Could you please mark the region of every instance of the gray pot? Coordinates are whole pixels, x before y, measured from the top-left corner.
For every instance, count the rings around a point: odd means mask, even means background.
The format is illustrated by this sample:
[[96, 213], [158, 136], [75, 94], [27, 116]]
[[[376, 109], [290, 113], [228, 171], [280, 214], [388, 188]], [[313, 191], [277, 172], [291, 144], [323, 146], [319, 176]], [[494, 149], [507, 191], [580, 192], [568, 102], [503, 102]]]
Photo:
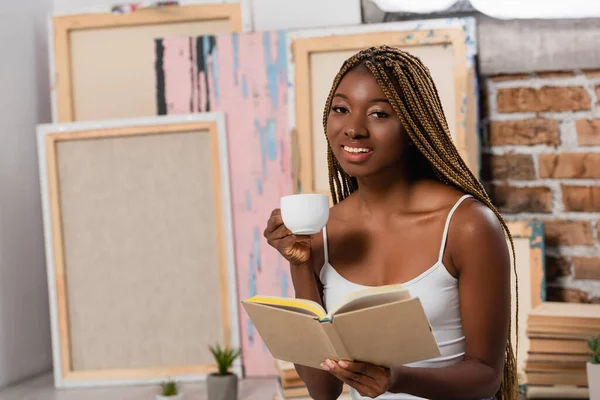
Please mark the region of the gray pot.
[[222, 375], [212, 374], [207, 377], [207, 382], [208, 400], [237, 400], [238, 392], [238, 377], [234, 374]]

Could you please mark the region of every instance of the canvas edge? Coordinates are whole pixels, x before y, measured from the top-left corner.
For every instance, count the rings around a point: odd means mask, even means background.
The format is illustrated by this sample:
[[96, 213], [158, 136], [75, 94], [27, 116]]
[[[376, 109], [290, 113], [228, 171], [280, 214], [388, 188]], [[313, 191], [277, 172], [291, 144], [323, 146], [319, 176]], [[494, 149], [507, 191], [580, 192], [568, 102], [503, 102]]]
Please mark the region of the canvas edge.
[[288, 31], [288, 36], [292, 41], [298, 39], [328, 36], [362, 34], [378, 32], [388, 32], [414, 30], [441, 29], [448, 28], [461, 28], [465, 29], [466, 26], [474, 24], [474, 17], [457, 17], [455, 18], [443, 18], [427, 20], [417, 20], [394, 22], [371, 24], [364, 24], [326, 28], [306, 29], [292, 29]]
[[[188, 114], [94, 121], [90, 121], [38, 124], [36, 128], [38, 151], [38, 163], [42, 209], [44, 239], [46, 258], [46, 268], [48, 283], [52, 346], [54, 384], [55, 388], [77, 388], [132, 385], [137, 384], [155, 384], [164, 381], [164, 376], [148, 378], [104, 379], [72, 379], [62, 369], [58, 320], [58, 306], [56, 296], [56, 283], [52, 234], [47, 159], [46, 137], [51, 134], [87, 130], [122, 128], [132, 126], [147, 126], [196, 122], [212, 122], [216, 124], [219, 144], [219, 160], [221, 185], [224, 204], [224, 216], [227, 262], [231, 336], [232, 346], [240, 347], [240, 338], [237, 288], [233, 247], [232, 217], [229, 172], [225, 117], [224, 112], [203, 112], [205, 113]], [[204, 382], [208, 374], [193, 374], [191, 375], [175, 375], [170, 377], [180, 382]], [[243, 377], [243, 370], [240, 357], [234, 363], [232, 370], [238, 377]]]
[[46, 136], [50, 133], [49, 124], [37, 126], [36, 131], [37, 136], [38, 164], [40, 187], [44, 241], [45, 252], [46, 260], [45, 264], [47, 279], [51, 336], [51, 341], [53, 365], [53, 374], [55, 387], [63, 387], [63, 375], [60, 351], [60, 339], [58, 323], [58, 306], [56, 298], [56, 282], [52, 233], [51, 227], [52, 223], [51, 218], [47, 157]]
[[[221, 194], [224, 205], [223, 210], [223, 221], [226, 249], [229, 299], [228, 303], [231, 320], [230, 325], [231, 332], [230, 333], [231, 347], [241, 349], [241, 344], [239, 320], [239, 302], [237, 277], [237, 273], [235, 265], [235, 258], [233, 224], [233, 206], [231, 196], [231, 183], [229, 167], [229, 157], [226, 121], [226, 116], [224, 112], [216, 112], [215, 116], [219, 146], [220, 180], [221, 178]], [[239, 377], [243, 377], [243, 371], [241, 358], [241, 354], [234, 362], [232, 369]]]
[[57, 86], [55, 58], [55, 47], [54, 27], [53, 16], [49, 15], [47, 18], [47, 29], [48, 53], [47, 55], [49, 63], [50, 102], [51, 110], [51, 121], [54, 123], [58, 122]]
[[[103, 4], [105, 5], [100, 5], [78, 8], [73, 8], [69, 10], [55, 11], [52, 13], [52, 17], [57, 17], [72, 16], [82, 14], [102, 14], [111, 13], [112, 3], [111, 5]], [[252, 0], [180, 0], [176, 6], [205, 5], [216, 5], [223, 4], [240, 3], [243, 9], [245, 4]]]
[[524, 238], [529, 240], [529, 244], [530, 252], [536, 251], [540, 251], [540, 265], [542, 276], [540, 291], [540, 300], [542, 303], [547, 301], [547, 286], [546, 281], [547, 275], [545, 259], [546, 249], [544, 231], [545, 233], [545, 222], [541, 220], [527, 220], [522, 220], [506, 221], [506, 223], [513, 238]]

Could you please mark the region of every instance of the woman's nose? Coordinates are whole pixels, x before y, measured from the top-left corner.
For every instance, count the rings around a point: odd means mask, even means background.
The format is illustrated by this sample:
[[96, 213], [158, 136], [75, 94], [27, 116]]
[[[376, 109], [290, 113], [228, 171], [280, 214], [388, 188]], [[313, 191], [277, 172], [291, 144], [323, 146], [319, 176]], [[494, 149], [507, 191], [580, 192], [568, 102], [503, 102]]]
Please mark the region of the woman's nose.
[[346, 135], [352, 139], [362, 138], [367, 136], [367, 133], [365, 129], [359, 129], [352, 127], [346, 129]]

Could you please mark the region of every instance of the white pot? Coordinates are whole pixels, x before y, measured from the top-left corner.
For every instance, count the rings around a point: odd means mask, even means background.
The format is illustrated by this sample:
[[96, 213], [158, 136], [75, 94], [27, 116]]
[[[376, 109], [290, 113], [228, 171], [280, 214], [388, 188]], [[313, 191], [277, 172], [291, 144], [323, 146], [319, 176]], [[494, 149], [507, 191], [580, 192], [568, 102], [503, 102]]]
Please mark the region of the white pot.
[[592, 364], [591, 362], [587, 362], [587, 377], [589, 393], [589, 399], [600, 399], [600, 364]]
[[174, 396], [170, 396], [156, 395], [156, 400], [183, 400], [183, 394], [181, 393]]

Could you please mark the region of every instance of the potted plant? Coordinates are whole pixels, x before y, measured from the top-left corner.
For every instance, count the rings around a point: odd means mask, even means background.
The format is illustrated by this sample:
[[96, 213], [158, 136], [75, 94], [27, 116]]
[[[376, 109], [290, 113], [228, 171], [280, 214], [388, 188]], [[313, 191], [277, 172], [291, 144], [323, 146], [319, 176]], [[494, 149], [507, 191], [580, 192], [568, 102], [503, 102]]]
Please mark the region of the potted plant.
[[587, 339], [588, 347], [590, 351], [589, 357], [590, 361], [586, 364], [589, 395], [589, 399], [600, 399], [600, 335]]
[[179, 393], [178, 386], [177, 382], [169, 379], [161, 384], [161, 393], [156, 395], [156, 400], [183, 400], [183, 394]]
[[207, 377], [207, 382], [208, 400], [237, 400], [238, 392], [238, 377], [230, 371], [231, 366], [240, 353], [239, 349], [233, 349], [227, 348], [223, 349], [218, 344], [215, 346], [210, 346], [210, 350], [214, 357], [218, 368], [218, 372], [212, 373]]

